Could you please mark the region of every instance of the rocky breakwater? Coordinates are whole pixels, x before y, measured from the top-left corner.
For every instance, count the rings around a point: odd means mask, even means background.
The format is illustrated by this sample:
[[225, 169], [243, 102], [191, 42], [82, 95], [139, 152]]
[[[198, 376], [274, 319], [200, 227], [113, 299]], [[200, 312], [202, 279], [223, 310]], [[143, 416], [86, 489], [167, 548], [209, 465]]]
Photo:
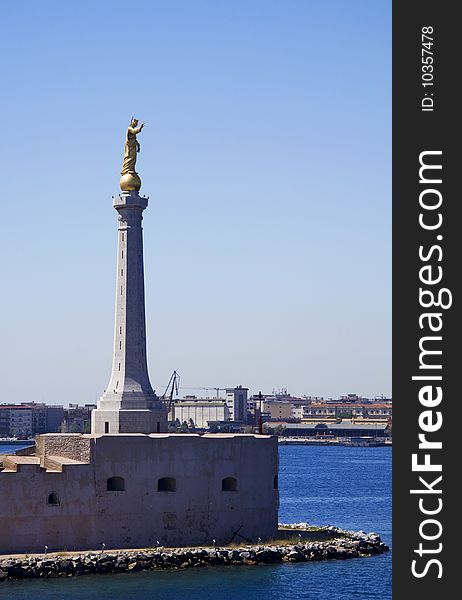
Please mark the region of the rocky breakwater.
[[[135, 572], [157, 569], [182, 569], [212, 566], [274, 564], [284, 562], [302, 562], [335, 559], [339, 560], [369, 556], [387, 551], [388, 547], [383, 543], [378, 535], [372, 533], [344, 531], [338, 528], [317, 528], [317, 532], [324, 532], [330, 539], [315, 541], [302, 539], [307, 533], [311, 539], [316, 530], [305, 531], [297, 525], [292, 525], [280, 530], [282, 538], [266, 544], [248, 544], [237, 547], [163, 548], [140, 550], [120, 550], [108, 552], [64, 553], [46, 555], [17, 556], [0, 558], [0, 581], [23, 579], [65, 577], [88, 574]], [[289, 532], [294, 536], [294, 530], [298, 539], [295, 543], [285, 538]]]

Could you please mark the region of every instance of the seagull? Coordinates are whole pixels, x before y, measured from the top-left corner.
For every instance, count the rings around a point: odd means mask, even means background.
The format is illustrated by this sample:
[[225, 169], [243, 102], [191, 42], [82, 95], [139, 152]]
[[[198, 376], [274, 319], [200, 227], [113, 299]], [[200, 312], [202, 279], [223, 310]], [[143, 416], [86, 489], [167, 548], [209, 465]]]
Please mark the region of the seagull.
[[48, 546], [46, 545], [44, 546], [45, 552], [46, 555], [48, 551]]

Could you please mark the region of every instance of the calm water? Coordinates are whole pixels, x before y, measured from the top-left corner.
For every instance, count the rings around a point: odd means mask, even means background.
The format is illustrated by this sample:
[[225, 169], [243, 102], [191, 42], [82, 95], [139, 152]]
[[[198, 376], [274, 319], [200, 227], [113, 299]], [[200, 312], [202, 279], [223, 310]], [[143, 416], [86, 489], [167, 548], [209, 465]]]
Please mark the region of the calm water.
[[17, 450], [31, 446], [31, 444], [10, 444], [6, 442], [0, 442], [0, 454], [14, 454]]
[[[107, 575], [40, 581], [13, 582], [0, 585], [0, 599], [5, 600], [156, 600], [280, 600], [288, 598], [316, 600], [391, 599], [391, 552], [375, 557], [345, 561], [334, 561], [249, 567], [230, 567], [168, 572], [149, 572], [126, 575]], [[280, 451], [280, 522], [308, 521], [317, 524], [334, 524], [344, 527], [379, 532], [387, 543], [391, 544], [391, 448], [362, 448], [295, 446], [281, 446]]]

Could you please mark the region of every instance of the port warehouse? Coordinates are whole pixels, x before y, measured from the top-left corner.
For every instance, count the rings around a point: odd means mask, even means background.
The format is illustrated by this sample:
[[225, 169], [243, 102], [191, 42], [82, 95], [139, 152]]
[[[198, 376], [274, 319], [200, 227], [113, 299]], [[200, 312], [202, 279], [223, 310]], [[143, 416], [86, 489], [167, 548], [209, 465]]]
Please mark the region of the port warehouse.
[[286, 436], [307, 437], [322, 436], [345, 437], [385, 437], [389, 435], [388, 430], [388, 423], [384, 422], [365, 423], [343, 422], [337, 423], [318, 423], [320, 422], [306, 423], [266, 422], [265, 426], [270, 434], [271, 428], [280, 431], [282, 426], [284, 429], [282, 435]]

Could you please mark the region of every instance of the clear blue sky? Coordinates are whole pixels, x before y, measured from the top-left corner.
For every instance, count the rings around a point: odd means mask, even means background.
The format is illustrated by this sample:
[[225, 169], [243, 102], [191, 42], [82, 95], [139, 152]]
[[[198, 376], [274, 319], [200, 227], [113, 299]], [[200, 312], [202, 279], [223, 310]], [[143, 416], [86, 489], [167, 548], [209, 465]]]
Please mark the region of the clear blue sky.
[[365, 395], [391, 394], [391, 1], [251, 0], [42, 1], [9, 0], [2, 3], [2, 142], [0, 151], [2, 188], [1, 402], [32, 400], [59, 403], [95, 401], [107, 384], [111, 368], [116, 258], [116, 215], [110, 199], [118, 190], [125, 131], [132, 114], [145, 121], [137, 167], [150, 200], [144, 219], [149, 366], [153, 386], [161, 393], [173, 369], [180, 371], [183, 386], [248, 386], [254, 392], [286, 387], [291, 393], [330, 396], [352, 392]]

